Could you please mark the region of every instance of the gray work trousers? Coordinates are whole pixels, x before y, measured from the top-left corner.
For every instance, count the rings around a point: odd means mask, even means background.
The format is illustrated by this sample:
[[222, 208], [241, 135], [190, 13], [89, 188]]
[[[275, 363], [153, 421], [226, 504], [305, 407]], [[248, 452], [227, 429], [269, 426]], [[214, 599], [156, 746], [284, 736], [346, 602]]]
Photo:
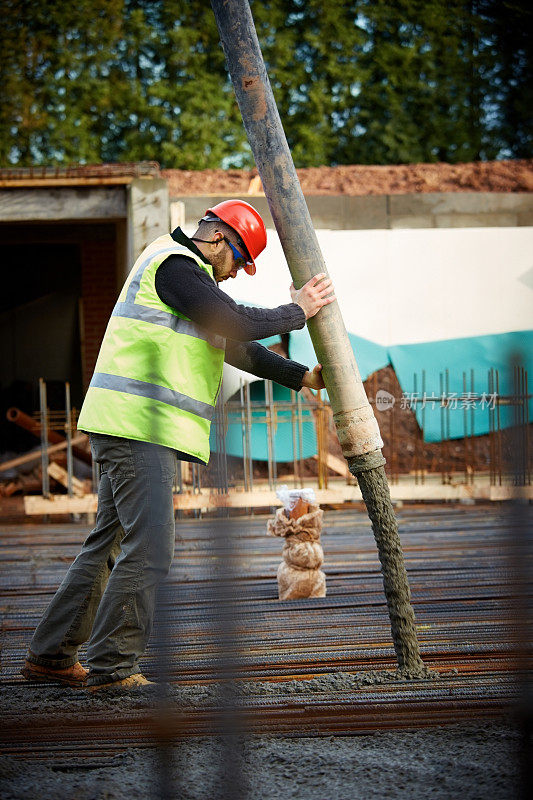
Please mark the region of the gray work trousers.
[[32, 638], [28, 660], [34, 663], [59, 668], [75, 664], [80, 645], [88, 640], [89, 685], [119, 680], [140, 671], [138, 661], [145, 649], [152, 627], [157, 586], [169, 571], [174, 551], [175, 533], [172, 493], [177, 461], [175, 450], [159, 445], [99, 434], [90, 434], [92, 455], [101, 468], [96, 523], [47, 609]]

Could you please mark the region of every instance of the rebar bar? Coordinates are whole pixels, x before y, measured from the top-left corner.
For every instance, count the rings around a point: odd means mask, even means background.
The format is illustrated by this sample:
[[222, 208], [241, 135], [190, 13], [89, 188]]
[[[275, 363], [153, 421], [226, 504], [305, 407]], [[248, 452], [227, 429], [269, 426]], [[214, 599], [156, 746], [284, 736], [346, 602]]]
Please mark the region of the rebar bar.
[[[183, 521], [177, 543], [178, 556], [160, 598], [167, 622], [142, 663], [151, 676], [160, 656], [168, 662], [170, 691], [174, 702], [180, 698], [179, 713], [173, 714], [165, 733], [175, 745], [182, 737], [212, 734], [224, 724], [213, 682], [213, 665], [220, 643], [219, 629], [229, 608], [212, 602], [212, 557], [234, 554], [238, 613], [233, 620], [239, 640], [240, 703], [252, 731], [295, 736], [372, 731], [494, 718], [511, 710], [517, 698], [514, 654], [522, 632], [510, 556], [525, 568], [520, 541], [531, 529], [531, 507], [521, 503], [519, 518], [500, 507], [434, 507], [402, 512], [407, 564], [416, 588], [421, 644], [426, 660], [440, 672], [440, 679], [410, 683], [395, 679], [390, 671], [394, 661], [379, 584], [379, 564], [363, 518], [353, 522], [353, 512], [326, 513], [329, 572], [328, 597], [280, 605], [275, 593], [275, 565], [279, 559], [277, 543], [264, 535], [264, 520], [232, 519], [229, 542], [225, 534], [227, 520]], [[100, 703], [89, 711], [82, 693], [61, 692], [42, 684], [34, 693], [21, 690], [20, 662], [27, 646], [27, 633], [46, 604], [87, 531], [82, 525], [55, 525], [3, 528], [0, 593], [3, 610], [1, 680], [5, 684], [4, 701], [13, 696], [9, 713], [3, 707], [3, 752], [33, 759], [47, 757], [93, 759], [132, 747], [154, 747], [152, 695], [125, 700], [118, 716], [116, 703]], [[381, 683], [364, 685], [364, 670], [388, 670]], [[33, 710], [23, 707], [28, 700], [34, 703]], [[40, 566], [36, 572], [30, 553]]]
[[72, 418], [71, 409], [70, 382], [65, 382], [65, 427], [67, 443], [67, 491], [69, 496], [73, 496], [73, 488], [72, 484], [73, 474], [72, 434]]
[[46, 384], [43, 378], [39, 378], [40, 417], [41, 431], [41, 453], [42, 493], [43, 497], [49, 497], [50, 491], [48, 468], [49, 463], [48, 452], [48, 420], [47, 397]]

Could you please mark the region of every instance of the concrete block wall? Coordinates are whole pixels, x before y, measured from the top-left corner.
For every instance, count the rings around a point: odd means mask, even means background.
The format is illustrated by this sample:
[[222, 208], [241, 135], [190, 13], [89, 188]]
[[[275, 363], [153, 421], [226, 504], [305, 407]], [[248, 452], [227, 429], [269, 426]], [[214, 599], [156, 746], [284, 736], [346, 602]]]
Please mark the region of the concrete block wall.
[[533, 224], [533, 193], [480, 193], [467, 192], [463, 193], [438, 193], [399, 195], [389, 196], [389, 219], [391, 228], [440, 227], [513, 227], [529, 226]]
[[[422, 193], [399, 195], [367, 196], [326, 195], [322, 196], [308, 195], [306, 201], [315, 229], [338, 230], [360, 230], [414, 228], [516, 227], [533, 226], [533, 193], [458, 192], [454, 193]], [[209, 207], [227, 199], [229, 195], [184, 196], [171, 198], [171, 206], [179, 203], [179, 216], [185, 219], [185, 226], [193, 227]], [[255, 207], [263, 217], [268, 227], [274, 227], [265, 196], [259, 195], [242, 195], [241, 197]]]
[[158, 237], [169, 232], [170, 220], [168, 190], [166, 181], [159, 179], [136, 179], [128, 187], [127, 214], [128, 236], [128, 245], [126, 274], [142, 251], [146, 247]]

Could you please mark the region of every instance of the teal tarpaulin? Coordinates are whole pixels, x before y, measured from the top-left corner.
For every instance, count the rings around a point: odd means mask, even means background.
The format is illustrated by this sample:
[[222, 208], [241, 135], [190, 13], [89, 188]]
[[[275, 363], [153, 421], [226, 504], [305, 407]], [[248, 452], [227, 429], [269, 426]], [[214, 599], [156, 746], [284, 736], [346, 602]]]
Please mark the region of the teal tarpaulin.
[[[294, 433], [296, 454], [293, 450], [293, 427], [290, 410], [274, 407], [273, 442], [272, 459], [278, 462], [291, 461], [295, 458], [309, 458], [317, 453], [316, 434], [312, 414], [303, 401], [301, 426], [298, 422], [296, 412], [294, 416]], [[254, 403], [265, 404], [265, 381], [256, 381], [249, 384], [252, 413], [251, 442], [252, 460], [268, 460], [268, 430], [264, 407], [260, 409], [254, 408]], [[226, 436], [226, 451], [228, 455], [243, 457], [242, 413], [229, 412], [228, 417], [228, 426]], [[291, 393], [289, 389], [273, 383], [273, 403], [291, 402]], [[211, 450], [216, 452], [215, 427], [211, 426]]]
[[[489, 433], [489, 413], [495, 402], [494, 394], [496, 387], [489, 386], [488, 374], [491, 367], [499, 372], [499, 396], [512, 395], [513, 381], [509, 368], [510, 358], [516, 353], [520, 364], [527, 370], [529, 377], [533, 379], [533, 330], [480, 336], [393, 346], [388, 348], [390, 359], [404, 394], [403, 403], [411, 406], [415, 411], [418, 422], [424, 427], [424, 440], [430, 442], [437, 442], [445, 438], [459, 438], [465, 436], [465, 423], [469, 434], [479, 435]], [[502, 406], [500, 410], [500, 424], [504, 428], [512, 422], [513, 408]], [[430, 398], [440, 396], [442, 392], [446, 395], [448, 410], [444, 411], [439, 402], [431, 402]], [[533, 405], [530, 401], [529, 415], [532, 419]], [[426, 380], [423, 386], [423, 372]]]
[[[349, 339], [357, 361], [362, 380], [366, 380], [369, 375], [376, 370], [386, 366], [390, 363], [387, 348], [369, 340], [348, 332]], [[308, 330], [305, 328], [301, 330], [293, 331], [289, 334], [289, 355], [291, 359], [307, 365], [312, 369], [317, 361], [311, 339]]]
[[[517, 354], [521, 365], [527, 370], [529, 378], [533, 381], [533, 330], [522, 331], [386, 347], [354, 334], [348, 333], [363, 380], [380, 368], [392, 364], [404, 395], [401, 402], [414, 410], [419, 424], [423, 424], [425, 441], [438, 442], [445, 438], [462, 438], [465, 433], [479, 435], [489, 433], [489, 410], [494, 407], [496, 386], [489, 386], [489, 369], [498, 370], [500, 397], [512, 394], [512, 376], [509, 371], [509, 361], [513, 353]], [[274, 446], [276, 461], [293, 460], [292, 429], [289, 411], [280, 411], [277, 416]], [[305, 329], [289, 333], [289, 357], [311, 368], [317, 363], [309, 332]], [[268, 457], [267, 426], [262, 412], [254, 411], [252, 430], [252, 458], [265, 461]], [[306, 409], [302, 429], [302, 458], [316, 455], [316, 437], [311, 413]], [[231, 417], [226, 439], [227, 453], [242, 457], [242, 431], [240, 419]], [[251, 384], [252, 400], [264, 402], [264, 382], [258, 381]], [[502, 405], [500, 409], [500, 426], [505, 427], [512, 422], [513, 409]], [[274, 399], [281, 402], [291, 400], [289, 390], [274, 383]], [[443, 412], [440, 402], [430, 400], [443, 394], [448, 396], [449, 408]], [[260, 342], [266, 346], [280, 340], [276, 335]], [[533, 401], [529, 402], [529, 418], [533, 419]]]

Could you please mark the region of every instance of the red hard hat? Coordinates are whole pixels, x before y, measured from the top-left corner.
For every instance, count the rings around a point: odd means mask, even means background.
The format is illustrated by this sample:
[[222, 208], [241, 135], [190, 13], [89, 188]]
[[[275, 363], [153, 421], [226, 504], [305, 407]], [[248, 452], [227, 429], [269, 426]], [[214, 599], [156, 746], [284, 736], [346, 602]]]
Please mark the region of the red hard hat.
[[259, 213], [249, 204], [241, 200], [228, 199], [205, 211], [214, 215], [234, 229], [238, 234], [244, 243], [251, 259], [252, 264], [246, 264], [244, 268], [248, 274], [254, 275], [256, 271], [255, 259], [266, 247], [267, 238], [265, 225]]

